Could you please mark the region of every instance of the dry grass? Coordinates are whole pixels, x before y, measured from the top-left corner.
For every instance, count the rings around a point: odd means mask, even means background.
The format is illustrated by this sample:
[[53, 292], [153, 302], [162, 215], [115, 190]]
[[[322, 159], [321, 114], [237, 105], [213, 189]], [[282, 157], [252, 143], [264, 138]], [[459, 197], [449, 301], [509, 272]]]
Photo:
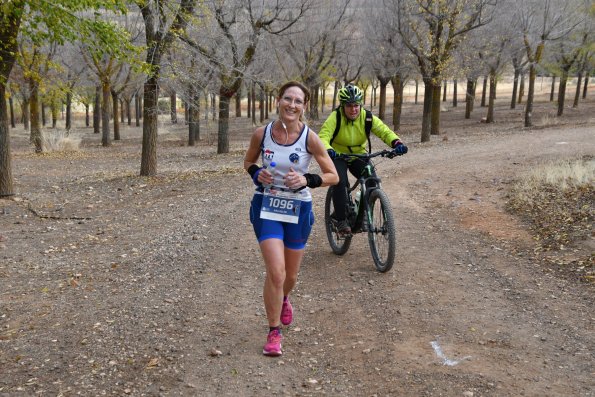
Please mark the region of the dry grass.
[[79, 150], [81, 143], [82, 139], [69, 136], [68, 132], [61, 130], [52, 130], [46, 131], [43, 135], [43, 141], [42, 143], [44, 152], [54, 152], [75, 151]]
[[[544, 251], [563, 251], [575, 246], [580, 242], [593, 238], [593, 225], [595, 218], [595, 159], [591, 157], [581, 159], [561, 161], [540, 166], [525, 175], [513, 185], [509, 197], [509, 209], [529, 221], [540, 244], [540, 249]], [[573, 261], [583, 271], [583, 279], [593, 280], [593, 269], [595, 262], [595, 255], [592, 251]]]

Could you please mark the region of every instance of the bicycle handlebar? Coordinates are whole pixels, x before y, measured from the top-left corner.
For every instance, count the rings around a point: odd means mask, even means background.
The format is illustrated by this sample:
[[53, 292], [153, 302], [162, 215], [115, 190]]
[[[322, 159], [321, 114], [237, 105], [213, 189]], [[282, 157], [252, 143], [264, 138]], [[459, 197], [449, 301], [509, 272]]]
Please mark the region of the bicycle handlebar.
[[391, 150], [384, 149], [384, 150], [372, 153], [360, 153], [362, 154], [354, 153], [347, 153], [337, 154], [336, 158], [342, 159], [357, 158], [370, 159], [378, 156], [392, 158], [396, 156], [401, 155], [396, 153]]

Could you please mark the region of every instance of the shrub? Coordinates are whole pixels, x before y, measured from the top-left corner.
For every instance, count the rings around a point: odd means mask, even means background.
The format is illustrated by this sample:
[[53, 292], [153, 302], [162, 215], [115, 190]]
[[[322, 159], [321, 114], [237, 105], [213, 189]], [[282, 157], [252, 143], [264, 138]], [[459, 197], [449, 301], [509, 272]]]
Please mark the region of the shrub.
[[[581, 240], [591, 238], [593, 233], [593, 224], [595, 217], [595, 160], [592, 156], [580, 159], [563, 161], [548, 164], [538, 167], [522, 177], [512, 187], [508, 201], [509, 209], [529, 221], [542, 250], [547, 251], [563, 250]], [[577, 261], [581, 265], [593, 267], [594, 256], [591, 252], [588, 257]]]
[[75, 151], [79, 149], [81, 143], [81, 139], [72, 137], [65, 131], [57, 130], [53, 130], [47, 131], [43, 134], [43, 139], [42, 144], [44, 152], [61, 151]]

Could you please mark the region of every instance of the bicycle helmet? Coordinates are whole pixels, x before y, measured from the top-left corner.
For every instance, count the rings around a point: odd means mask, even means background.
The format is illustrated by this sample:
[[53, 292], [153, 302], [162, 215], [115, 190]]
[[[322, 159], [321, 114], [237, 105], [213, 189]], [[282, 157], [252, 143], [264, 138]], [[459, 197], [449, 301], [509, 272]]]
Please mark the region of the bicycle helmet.
[[352, 84], [348, 84], [339, 90], [338, 94], [339, 100], [341, 105], [348, 104], [352, 103], [361, 105], [363, 102], [363, 93], [360, 88]]

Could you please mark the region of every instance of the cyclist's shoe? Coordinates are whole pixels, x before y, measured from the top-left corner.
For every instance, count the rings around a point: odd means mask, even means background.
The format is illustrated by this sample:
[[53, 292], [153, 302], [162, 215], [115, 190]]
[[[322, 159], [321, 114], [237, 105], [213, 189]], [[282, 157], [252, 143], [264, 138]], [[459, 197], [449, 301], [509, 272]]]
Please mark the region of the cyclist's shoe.
[[337, 230], [340, 235], [351, 235], [351, 228], [347, 220], [340, 220], [342, 221], [337, 221], [336, 226], [337, 226]]
[[279, 329], [275, 329], [270, 331], [267, 337], [267, 341], [263, 349], [263, 354], [267, 356], [282, 356], [282, 346], [281, 344], [283, 337]]
[[291, 304], [288, 298], [286, 298], [283, 302], [281, 314], [280, 319], [282, 324], [286, 326], [290, 325], [292, 323], [293, 315], [293, 309]]

